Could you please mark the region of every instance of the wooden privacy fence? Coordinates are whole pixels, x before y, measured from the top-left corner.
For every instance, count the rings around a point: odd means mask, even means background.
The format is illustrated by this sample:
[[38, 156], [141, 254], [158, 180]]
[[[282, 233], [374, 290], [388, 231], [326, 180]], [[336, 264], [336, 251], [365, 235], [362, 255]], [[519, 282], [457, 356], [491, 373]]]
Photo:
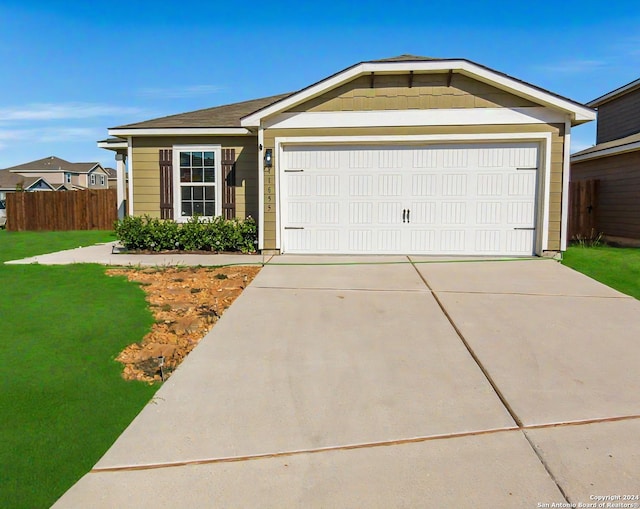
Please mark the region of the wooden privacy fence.
[[116, 189], [97, 190], [24, 192], [8, 193], [6, 197], [7, 230], [14, 231], [31, 231], [44, 230], [53, 231], [76, 230], [91, 230], [96, 229], [111, 230], [117, 218], [117, 200]]
[[599, 233], [597, 230], [597, 224], [598, 180], [584, 180], [578, 181], [570, 182], [569, 207], [569, 218], [568, 233], [569, 239], [574, 239], [578, 237], [587, 238], [591, 238]]

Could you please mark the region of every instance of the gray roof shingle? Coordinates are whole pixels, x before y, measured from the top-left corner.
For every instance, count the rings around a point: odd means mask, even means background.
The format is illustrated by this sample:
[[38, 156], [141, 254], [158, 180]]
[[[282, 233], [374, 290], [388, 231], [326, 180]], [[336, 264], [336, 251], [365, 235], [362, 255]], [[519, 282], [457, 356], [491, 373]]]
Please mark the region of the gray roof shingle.
[[223, 127], [241, 127], [240, 119], [245, 116], [253, 112], [287, 97], [292, 93], [288, 93], [268, 97], [209, 108], [163, 117], [140, 122], [118, 126], [116, 129], [169, 128], [192, 128], [205, 127], [210, 128]]

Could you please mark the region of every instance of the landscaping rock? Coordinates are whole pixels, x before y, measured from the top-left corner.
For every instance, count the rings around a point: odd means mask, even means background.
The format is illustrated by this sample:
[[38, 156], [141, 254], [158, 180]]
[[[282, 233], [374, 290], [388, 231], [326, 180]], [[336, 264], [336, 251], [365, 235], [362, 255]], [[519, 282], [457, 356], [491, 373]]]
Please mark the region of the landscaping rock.
[[161, 380], [160, 369], [161, 357], [163, 374], [165, 381], [188, 354], [215, 324], [219, 318], [257, 274], [261, 268], [256, 266], [240, 266], [217, 268], [171, 268], [153, 269], [117, 268], [108, 270], [107, 274], [114, 276], [125, 276], [131, 281], [139, 283], [145, 292], [156, 321], [151, 330], [140, 342], [128, 346], [115, 359], [124, 364], [123, 377], [128, 380], [139, 380], [153, 383]]

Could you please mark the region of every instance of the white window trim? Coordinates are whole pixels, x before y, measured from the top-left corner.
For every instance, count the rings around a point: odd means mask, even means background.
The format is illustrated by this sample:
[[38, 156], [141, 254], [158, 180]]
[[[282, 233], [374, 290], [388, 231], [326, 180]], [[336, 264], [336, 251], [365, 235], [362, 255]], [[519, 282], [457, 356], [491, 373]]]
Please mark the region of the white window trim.
[[100, 175], [100, 185], [103, 186], [105, 185], [105, 175]]
[[[529, 133], [496, 133], [462, 134], [406, 135], [352, 136], [333, 136], [275, 137], [275, 151], [277, 155], [275, 163], [276, 187], [276, 243], [275, 248], [282, 251], [282, 214], [279, 188], [283, 178], [282, 174], [284, 167], [280, 163], [283, 159], [284, 146], [297, 144], [310, 145], [355, 145], [369, 144], [373, 145], [386, 144], [409, 145], [413, 143], [466, 143], [496, 141], [532, 141], [540, 143], [538, 187], [538, 195], [536, 225], [537, 233], [535, 241], [535, 253], [540, 256], [548, 249], [549, 227], [549, 194], [551, 174], [551, 160], [552, 136], [551, 132], [533, 132]], [[260, 230], [264, 229], [264, 204], [260, 209]]]
[[96, 176], [93, 172], [90, 176], [90, 185], [96, 185]]
[[69, 172], [65, 172], [65, 183], [71, 183], [72, 181], [72, 174]]
[[[221, 160], [222, 148], [220, 144], [214, 144], [208, 145], [173, 145], [173, 194], [174, 220], [177, 222], [186, 222], [194, 216], [181, 216], [181, 205], [180, 158], [180, 152], [191, 151], [214, 152], [215, 156], [215, 216], [222, 216], [222, 184], [221, 180], [222, 176]], [[211, 216], [201, 216], [208, 219]], [[190, 183], [187, 185], [192, 185], [195, 183]]]

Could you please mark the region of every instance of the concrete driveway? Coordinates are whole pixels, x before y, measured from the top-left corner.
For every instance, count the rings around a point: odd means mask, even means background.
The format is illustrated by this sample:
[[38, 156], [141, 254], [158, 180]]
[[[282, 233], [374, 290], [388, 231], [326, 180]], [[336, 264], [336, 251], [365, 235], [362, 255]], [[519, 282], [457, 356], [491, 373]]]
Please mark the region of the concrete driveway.
[[594, 497], [640, 495], [640, 303], [550, 260], [436, 262], [416, 257], [355, 258], [282, 256], [273, 258], [100, 461], [56, 503], [55, 508], [274, 507], [443, 507], [508, 508], [597, 502]]

